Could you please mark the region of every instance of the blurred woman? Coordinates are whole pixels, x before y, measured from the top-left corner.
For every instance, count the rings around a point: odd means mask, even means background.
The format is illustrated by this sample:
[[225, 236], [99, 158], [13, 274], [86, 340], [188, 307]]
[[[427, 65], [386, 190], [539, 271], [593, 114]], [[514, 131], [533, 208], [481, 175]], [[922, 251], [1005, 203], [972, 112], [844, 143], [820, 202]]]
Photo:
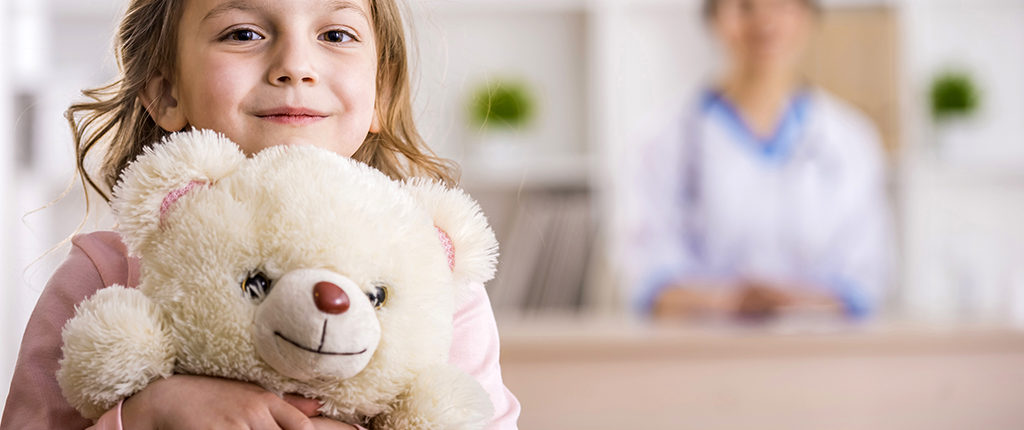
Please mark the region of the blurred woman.
[[727, 67], [712, 85], [656, 137], [641, 145], [635, 165], [630, 166], [623, 249], [636, 308], [660, 318], [722, 313], [764, 317], [789, 308], [813, 307], [854, 316], [867, 315], [879, 305], [887, 275], [887, 212], [884, 187], [884, 170], [878, 135], [870, 122], [852, 107], [804, 81], [798, 67], [819, 17], [819, 5], [814, 0], [705, 0], [704, 17], [709, 28], [727, 55]]

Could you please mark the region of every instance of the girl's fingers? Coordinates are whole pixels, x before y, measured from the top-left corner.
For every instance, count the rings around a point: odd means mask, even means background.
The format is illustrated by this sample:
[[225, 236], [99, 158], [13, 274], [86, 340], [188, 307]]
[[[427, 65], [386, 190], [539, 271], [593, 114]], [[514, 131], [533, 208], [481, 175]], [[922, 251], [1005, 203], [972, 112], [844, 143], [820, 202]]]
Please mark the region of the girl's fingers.
[[321, 417], [317, 417], [311, 419], [316, 430], [357, 430], [357, 427], [352, 425], [332, 420], [327, 418]]
[[284, 394], [284, 400], [299, 410], [308, 417], [311, 417], [319, 415], [319, 410], [320, 404], [319, 400], [306, 398], [295, 394]]
[[314, 430], [312, 423], [305, 413], [304, 413], [288, 402], [274, 402], [268, 405], [268, 409], [274, 420], [282, 430]]

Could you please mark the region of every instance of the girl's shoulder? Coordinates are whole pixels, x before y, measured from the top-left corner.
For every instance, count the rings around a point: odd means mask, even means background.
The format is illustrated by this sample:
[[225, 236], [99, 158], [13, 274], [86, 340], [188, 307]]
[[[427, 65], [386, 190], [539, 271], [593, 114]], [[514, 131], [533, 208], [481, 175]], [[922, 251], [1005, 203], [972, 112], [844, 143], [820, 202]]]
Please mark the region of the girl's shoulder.
[[113, 231], [102, 230], [79, 234], [72, 237], [71, 241], [76, 246], [78, 246], [84, 250], [101, 250], [120, 253], [127, 254], [127, 249], [118, 233]]
[[129, 255], [128, 251], [119, 234], [113, 231], [97, 231], [73, 236], [71, 241], [74, 248], [81, 252], [73, 250], [67, 259], [87, 258], [98, 272], [105, 286], [116, 284], [131, 286], [137, 285], [139, 274], [139, 263], [137, 258]]

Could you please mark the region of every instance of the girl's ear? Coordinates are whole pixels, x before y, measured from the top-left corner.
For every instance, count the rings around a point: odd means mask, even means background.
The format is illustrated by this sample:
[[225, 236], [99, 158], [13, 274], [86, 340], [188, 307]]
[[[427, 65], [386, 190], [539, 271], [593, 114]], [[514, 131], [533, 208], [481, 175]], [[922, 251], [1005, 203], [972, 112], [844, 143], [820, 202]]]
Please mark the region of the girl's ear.
[[460, 288], [470, 282], [485, 282], [493, 278], [496, 268], [498, 243], [484, 215], [475, 201], [464, 192], [458, 189], [450, 189], [437, 182], [420, 178], [414, 178], [403, 183], [403, 187], [426, 209], [438, 230], [438, 246], [447, 253], [449, 266]]
[[147, 147], [123, 172], [114, 188], [111, 206], [116, 216], [119, 232], [132, 255], [141, 255], [143, 250], [159, 232], [166, 216], [175, 210], [178, 201], [232, 174], [242, 166], [246, 158], [237, 145], [225, 137], [208, 130], [198, 130], [171, 134], [159, 143]]
[[166, 131], [171, 132], [179, 131], [185, 128], [187, 124], [187, 119], [179, 106], [176, 87], [168, 80], [161, 75], [154, 75], [146, 84], [139, 97], [150, 116], [156, 124]]
[[376, 107], [373, 111], [373, 115], [369, 131], [372, 133], [379, 133], [381, 129], [380, 116]]

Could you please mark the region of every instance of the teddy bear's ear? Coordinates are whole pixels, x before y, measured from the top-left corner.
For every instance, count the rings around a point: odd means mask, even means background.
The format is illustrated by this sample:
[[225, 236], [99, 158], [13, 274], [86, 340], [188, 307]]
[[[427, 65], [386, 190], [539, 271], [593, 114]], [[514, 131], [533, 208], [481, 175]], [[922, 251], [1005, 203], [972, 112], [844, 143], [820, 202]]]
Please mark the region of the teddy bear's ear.
[[122, 238], [131, 253], [137, 255], [143, 245], [151, 240], [151, 236], [159, 230], [162, 219], [173, 207], [175, 202], [197, 187], [212, 184], [234, 172], [246, 158], [237, 145], [222, 135], [208, 130], [198, 130], [172, 134], [159, 143], [148, 147], [123, 171], [113, 191], [112, 208], [116, 215]]
[[497, 240], [478, 204], [462, 190], [446, 187], [438, 182], [418, 178], [405, 181], [404, 186], [421, 204], [432, 218], [438, 231], [439, 243], [449, 255], [449, 266], [460, 285], [469, 282], [485, 282], [493, 278], [497, 260]]

